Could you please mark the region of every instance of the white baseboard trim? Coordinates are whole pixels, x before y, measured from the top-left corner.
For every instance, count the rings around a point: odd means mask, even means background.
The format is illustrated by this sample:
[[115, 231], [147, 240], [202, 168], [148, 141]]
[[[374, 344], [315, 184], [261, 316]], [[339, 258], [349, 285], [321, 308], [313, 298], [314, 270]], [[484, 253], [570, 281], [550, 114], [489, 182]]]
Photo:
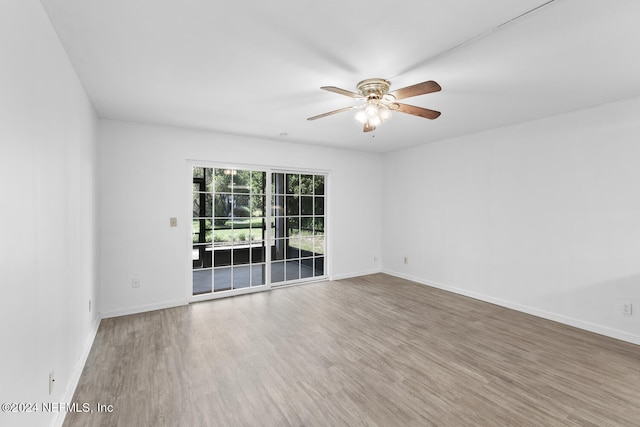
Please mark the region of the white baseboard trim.
[[[62, 402], [71, 404], [73, 397], [89, 355], [100, 325], [101, 318], [100, 314], [98, 314], [92, 325], [88, 335], [82, 348], [81, 354], [76, 362], [71, 376], [67, 384], [67, 386], [62, 396]], [[55, 415], [51, 422], [51, 426], [56, 427], [62, 427], [67, 411], [58, 411]]]
[[426, 280], [394, 271], [382, 269], [383, 273], [415, 282], [424, 285], [436, 288], [511, 309], [574, 327], [605, 336], [634, 344], [640, 346], [640, 335], [634, 334], [597, 324], [573, 318], [563, 315], [497, 298], [440, 283]]
[[[109, 311], [104, 311], [100, 312], [101, 318], [104, 319], [142, 313], [145, 312], [187, 305], [191, 302], [187, 299], [178, 299], [176, 300], [168, 301], [144, 305]], [[373, 274], [382, 272], [380, 268], [376, 269], [330, 276], [323, 280], [328, 280], [333, 281]], [[311, 280], [298, 283], [287, 285], [272, 287], [270, 290], [282, 288], [295, 285], [311, 283], [319, 281], [320, 280]], [[209, 299], [203, 299], [204, 302]]]
[[179, 300], [168, 301], [127, 308], [118, 310], [101, 312], [101, 316], [103, 319], [123, 316], [157, 310], [176, 307], [186, 305], [190, 302], [185, 299], [177, 299]]
[[379, 273], [383, 271], [379, 268], [375, 269], [369, 270], [364, 271], [348, 273], [345, 274], [335, 275], [330, 276], [329, 279], [331, 281], [347, 279], [357, 277], [373, 274]]

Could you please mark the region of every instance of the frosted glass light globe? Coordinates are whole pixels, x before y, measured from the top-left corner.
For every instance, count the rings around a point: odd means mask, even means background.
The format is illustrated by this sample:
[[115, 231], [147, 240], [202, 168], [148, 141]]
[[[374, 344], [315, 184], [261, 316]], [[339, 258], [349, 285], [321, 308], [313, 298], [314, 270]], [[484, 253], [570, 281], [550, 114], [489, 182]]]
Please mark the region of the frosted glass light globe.
[[390, 109], [386, 106], [382, 105], [384, 106], [379, 107], [378, 110], [378, 114], [379, 118], [383, 121], [387, 120], [391, 117], [391, 113]]
[[374, 104], [370, 104], [365, 107], [364, 111], [366, 115], [369, 119], [376, 118], [378, 115], [378, 107]]

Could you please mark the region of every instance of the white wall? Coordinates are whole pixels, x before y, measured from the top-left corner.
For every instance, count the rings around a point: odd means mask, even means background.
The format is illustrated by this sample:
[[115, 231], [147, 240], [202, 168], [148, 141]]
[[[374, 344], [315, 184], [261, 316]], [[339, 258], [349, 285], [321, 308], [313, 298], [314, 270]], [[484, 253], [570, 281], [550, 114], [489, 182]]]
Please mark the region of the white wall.
[[[640, 344], [640, 115], [640, 97], [581, 111], [387, 154], [383, 156], [383, 271], [398, 275]], [[634, 317], [624, 317], [619, 310], [620, 301], [631, 300], [637, 310]], [[409, 264], [403, 264], [403, 256], [409, 256]]]
[[[2, 294], [0, 312], [1, 343], [0, 360], [0, 402], [60, 402], [70, 399], [97, 326], [97, 311], [89, 312], [89, 299], [95, 300], [97, 294], [96, 118], [88, 99], [40, 3], [36, 0], [5, 0], [0, 7], [0, 215], [0, 282]], [[26, 414], [0, 413], [0, 426], [39, 426], [61, 421], [60, 414], [39, 412]], [[55, 369], [56, 381], [53, 394], [48, 393], [48, 374]]]
[[[203, 160], [236, 166], [257, 165], [324, 170], [329, 171], [328, 221], [331, 273], [333, 278], [379, 271], [381, 262], [373, 262], [374, 255], [380, 259], [380, 156], [308, 145], [165, 127], [101, 120], [99, 124], [99, 141], [101, 166], [101, 313], [106, 317], [186, 303], [188, 296], [187, 276], [190, 268], [190, 259], [186, 247], [191, 233], [188, 213], [191, 187], [187, 169], [187, 160]], [[169, 228], [169, 217], [178, 217], [178, 228]], [[140, 282], [140, 288], [132, 288], [131, 281], [136, 275]]]

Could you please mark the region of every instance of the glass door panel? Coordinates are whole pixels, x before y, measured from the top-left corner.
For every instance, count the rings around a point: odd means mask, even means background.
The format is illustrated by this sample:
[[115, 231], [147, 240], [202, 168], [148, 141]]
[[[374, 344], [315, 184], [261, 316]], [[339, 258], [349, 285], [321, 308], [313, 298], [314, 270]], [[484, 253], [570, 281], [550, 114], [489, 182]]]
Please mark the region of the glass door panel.
[[325, 175], [286, 173], [272, 173], [272, 211], [271, 232], [272, 236], [271, 247], [271, 283], [275, 285], [324, 276], [324, 255], [325, 251], [324, 230], [325, 217], [324, 206]]
[[193, 295], [222, 292], [265, 285], [266, 218], [265, 213], [266, 187], [266, 172], [260, 171], [203, 167], [193, 167], [193, 224], [192, 228], [193, 242]]

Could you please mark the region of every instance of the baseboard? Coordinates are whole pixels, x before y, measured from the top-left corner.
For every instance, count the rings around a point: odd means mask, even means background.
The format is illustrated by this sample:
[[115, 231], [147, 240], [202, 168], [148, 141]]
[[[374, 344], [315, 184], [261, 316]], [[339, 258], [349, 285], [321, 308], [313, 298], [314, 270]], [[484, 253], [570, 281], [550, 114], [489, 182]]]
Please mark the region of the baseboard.
[[368, 270], [358, 272], [354, 272], [343, 274], [337, 275], [333, 275], [329, 277], [329, 280], [333, 281], [346, 279], [363, 276], [382, 272], [383, 271], [379, 268], [376, 269]]
[[525, 313], [595, 333], [612, 338], [631, 343], [636, 345], [640, 345], [640, 335], [630, 333], [616, 329], [593, 323], [573, 318], [563, 315], [497, 298], [432, 281], [428, 281], [417, 277], [389, 270], [382, 269], [383, 273], [415, 282], [424, 285], [436, 288], [468, 297]]
[[[76, 362], [71, 376], [68, 382], [61, 401], [70, 404], [72, 403], [73, 397], [89, 355], [100, 325], [101, 317], [98, 313], [98, 315], [92, 324], [87, 338], [82, 348], [82, 351], [80, 356]], [[56, 427], [62, 427], [67, 411], [58, 411], [55, 415], [51, 422], [51, 426]]]
[[103, 319], [123, 316], [147, 312], [157, 310], [176, 307], [186, 305], [189, 303], [186, 299], [179, 299], [177, 300], [167, 301], [158, 303], [150, 304], [122, 309], [111, 311], [104, 311], [100, 313]]
[[[123, 316], [135, 314], [162, 309], [177, 307], [189, 304], [189, 301], [185, 299], [177, 299], [179, 300], [168, 301], [116, 310], [110, 311], [102, 311], [100, 314], [103, 319]], [[362, 276], [381, 272], [380, 268], [369, 270], [338, 275], [329, 276], [327, 280], [339, 280]], [[308, 282], [302, 282], [301, 284], [310, 283]]]

